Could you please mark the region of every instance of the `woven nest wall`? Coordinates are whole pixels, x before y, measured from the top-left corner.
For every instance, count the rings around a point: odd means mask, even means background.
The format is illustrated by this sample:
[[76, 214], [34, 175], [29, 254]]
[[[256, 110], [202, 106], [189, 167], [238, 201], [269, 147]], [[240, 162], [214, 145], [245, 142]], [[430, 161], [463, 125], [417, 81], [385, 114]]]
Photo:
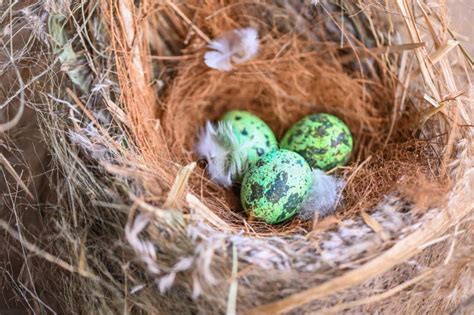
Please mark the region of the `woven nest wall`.
[[[51, 2], [12, 7], [11, 30], [30, 29], [29, 36], [37, 48], [26, 47], [24, 53], [41, 61], [21, 60], [29, 70], [19, 82], [21, 102], [37, 111], [44, 141], [49, 145], [52, 169], [50, 184], [54, 191], [40, 207], [48, 227], [30, 235], [4, 220], [0, 222], [14, 248], [25, 248], [32, 253], [32, 280], [45, 289], [23, 299], [48, 312], [47, 304], [37, 302], [44, 296], [64, 312], [92, 313], [146, 313], [263, 314], [312, 312], [375, 311], [412, 313], [450, 311], [473, 295], [472, 255], [473, 161], [473, 111], [469, 77], [473, 62], [448, 25], [448, 8], [441, 2], [297, 1], [123, 1]], [[242, 211], [236, 189], [225, 189], [212, 182], [194, 151], [199, 131], [207, 120], [214, 120], [230, 109], [245, 109], [262, 117], [279, 137], [303, 115], [326, 111], [344, 119], [352, 131], [356, 145], [349, 165], [332, 171], [347, 182], [335, 214], [321, 219], [294, 219], [274, 227], [251, 219]], [[256, 58], [223, 72], [208, 68], [202, 60], [208, 43], [231, 29], [254, 26], [259, 32], [260, 49]]]

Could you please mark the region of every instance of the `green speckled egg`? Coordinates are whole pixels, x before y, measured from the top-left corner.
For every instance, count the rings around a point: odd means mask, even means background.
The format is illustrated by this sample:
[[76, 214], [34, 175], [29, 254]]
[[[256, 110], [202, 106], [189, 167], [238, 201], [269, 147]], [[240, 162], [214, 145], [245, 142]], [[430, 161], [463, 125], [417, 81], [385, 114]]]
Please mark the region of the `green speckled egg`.
[[240, 148], [246, 148], [245, 154], [250, 167], [261, 157], [268, 152], [278, 149], [278, 142], [273, 132], [267, 124], [260, 118], [246, 111], [236, 110], [228, 112], [221, 117], [220, 121], [230, 123], [234, 132]]
[[291, 218], [300, 208], [310, 190], [312, 183], [312, 175], [311, 170], [307, 162], [298, 154], [294, 152], [286, 150], [276, 150], [265, 155], [257, 161], [255, 165], [248, 170], [243, 179], [241, 190], [241, 200], [243, 208], [254, 217], [267, 223], [272, 224], [276, 224]]
[[349, 161], [351, 154], [353, 145], [353, 141], [351, 133], [347, 125], [341, 120], [335, 116], [329, 114], [321, 113], [307, 116], [300, 120], [288, 130], [282, 139], [280, 144], [281, 148], [297, 152], [304, 157], [312, 168], [318, 168], [324, 170], [329, 170], [337, 166], [343, 166]]

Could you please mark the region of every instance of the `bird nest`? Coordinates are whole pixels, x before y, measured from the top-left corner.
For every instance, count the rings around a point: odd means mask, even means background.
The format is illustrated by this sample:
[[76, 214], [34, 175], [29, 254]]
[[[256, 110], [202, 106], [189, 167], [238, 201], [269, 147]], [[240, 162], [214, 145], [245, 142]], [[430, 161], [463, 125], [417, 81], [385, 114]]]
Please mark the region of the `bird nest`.
[[[53, 228], [34, 236], [38, 240], [48, 240], [50, 245], [44, 251], [3, 221], [2, 227], [27, 248], [62, 268], [61, 278], [43, 271], [36, 278], [54, 295], [64, 297], [56, 300], [60, 309], [77, 312], [186, 313], [276, 313], [296, 311], [338, 312], [349, 309], [369, 312], [372, 306], [398, 312], [445, 310], [464, 299], [469, 289], [452, 279], [466, 277], [469, 250], [454, 251], [455, 238], [466, 237], [466, 218], [472, 209], [472, 108], [464, 85], [471, 60], [446, 22], [446, 8], [431, 2], [307, 1], [163, 1], [159, 2], [120, 0], [26, 6], [18, 10], [18, 20], [35, 18], [42, 27], [31, 32], [41, 48], [29, 54], [43, 57], [46, 80], [30, 88], [42, 101], [31, 106], [38, 111], [44, 140], [49, 144], [54, 170], [51, 181], [58, 193], [48, 201], [55, 206], [46, 211]], [[250, 219], [241, 209], [237, 189], [226, 189], [212, 182], [194, 150], [199, 132], [207, 120], [214, 120], [230, 109], [245, 109], [263, 118], [279, 138], [295, 122], [309, 113], [328, 112], [344, 119], [354, 136], [354, 150], [350, 164], [330, 171], [346, 182], [334, 214], [324, 218], [298, 218], [273, 226]], [[230, 72], [211, 69], [204, 62], [204, 53], [213, 39], [234, 29], [251, 27], [258, 31], [259, 51], [255, 58], [232, 66]], [[455, 295], [446, 294], [446, 290], [457, 290]]]

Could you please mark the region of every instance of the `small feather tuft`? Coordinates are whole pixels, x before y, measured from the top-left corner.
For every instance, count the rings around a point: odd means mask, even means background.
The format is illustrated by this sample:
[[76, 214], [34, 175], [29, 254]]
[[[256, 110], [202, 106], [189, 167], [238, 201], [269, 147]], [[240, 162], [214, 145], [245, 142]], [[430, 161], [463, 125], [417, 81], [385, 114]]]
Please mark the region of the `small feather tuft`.
[[240, 64], [253, 58], [257, 54], [259, 47], [258, 33], [256, 29], [249, 27], [248, 28], [236, 29], [223, 35], [210, 43], [208, 46], [213, 51], [208, 51], [204, 56], [204, 60], [207, 66], [211, 68], [223, 71], [228, 71], [232, 70], [232, 63]]
[[324, 217], [334, 212], [335, 211], [343, 189], [345, 185], [345, 181], [336, 177], [325, 174], [325, 172], [318, 169], [312, 171], [313, 179], [313, 184], [311, 190], [307, 199], [304, 203], [299, 213], [300, 217], [305, 220], [312, 219], [317, 211], [319, 217]]
[[208, 171], [213, 181], [226, 187], [230, 187], [248, 168], [248, 161], [246, 153], [248, 148], [252, 146], [252, 142], [240, 143], [235, 135], [232, 127], [229, 122], [218, 122], [216, 125], [208, 121], [201, 133], [196, 147], [196, 151], [200, 158], [206, 159], [208, 163]]

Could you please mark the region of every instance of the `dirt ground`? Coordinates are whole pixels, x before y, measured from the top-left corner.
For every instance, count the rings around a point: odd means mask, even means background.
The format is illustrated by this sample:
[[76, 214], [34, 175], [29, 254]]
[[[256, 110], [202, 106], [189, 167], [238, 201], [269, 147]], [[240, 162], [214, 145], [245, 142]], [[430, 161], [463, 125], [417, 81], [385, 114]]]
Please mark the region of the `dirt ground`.
[[[18, 219], [28, 228], [22, 232], [28, 236], [30, 232], [43, 226], [43, 218], [40, 210], [50, 192], [47, 179], [49, 159], [46, 146], [42, 143], [37, 124], [33, 111], [27, 108], [21, 120], [15, 128], [0, 135], [0, 217], [15, 227]], [[33, 309], [29, 309], [14, 298], [17, 293], [23, 294], [29, 298], [27, 290], [20, 287], [11, 287], [10, 280], [15, 279], [17, 283], [23, 283], [30, 288], [34, 287], [28, 274], [28, 267], [22, 264], [28, 253], [19, 251], [7, 250], [9, 239], [4, 237], [4, 233], [0, 231], [0, 314], [16, 314], [31, 313]], [[451, 0], [447, 2], [450, 6], [452, 26], [467, 49], [474, 57], [474, 0]], [[0, 73], [0, 103], [3, 103], [12, 91], [13, 73]], [[21, 188], [19, 193], [12, 193], [18, 191], [18, 182], [8, 173], [5, 160], [12, 165], [25, 183], [33, 196], [29, 197]], [[15, 102], [5, 110], [0, 111], [0, 123], [10, 120], [16, 109]], [[6, 56], [0, 54], [0, 65], [7, 62]], [[36, 206], [31, 208], [30, 203]]]

